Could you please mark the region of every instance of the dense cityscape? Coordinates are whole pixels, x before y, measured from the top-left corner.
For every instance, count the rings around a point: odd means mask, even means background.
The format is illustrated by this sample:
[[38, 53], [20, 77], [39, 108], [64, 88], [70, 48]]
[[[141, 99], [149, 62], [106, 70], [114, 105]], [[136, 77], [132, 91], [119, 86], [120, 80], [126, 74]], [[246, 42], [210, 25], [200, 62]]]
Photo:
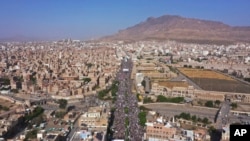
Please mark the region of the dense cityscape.
[[55, 1], [47, 0], [40, 1], [27, 0], [2, 0], [0, 6], [0, 141], [249, 141], [250, 135], [250, 19], [250, 1], [225, 0], [215, 1], [187, 1], [145, 0], [141, 1], [129, 0], [123, 1], [111, 0], [107, 1], [95, 0], [70, 1], [66, 0]]
[[[16, 140], [93, 140], [170, 140], [211, 140], [211, 138], [220, 138], [225, 141], [229, 139], [229, 124], [249, 124], [250, 118], [249, 108], [250, 98], [249, 72], [250, 48], [249, 44], [217, 45], [182, 43], [174, 41], [159, 42], [151, 41], [142, 41], [131, 43], [126, 43], [122, 41], [112, 42], [86, 42], [75, 40], [68, 39], [54, 42], [1, 43], [0, 73], [1, 77], [1, 138]], [[191, 49], [186, 46], [193, 46]]]

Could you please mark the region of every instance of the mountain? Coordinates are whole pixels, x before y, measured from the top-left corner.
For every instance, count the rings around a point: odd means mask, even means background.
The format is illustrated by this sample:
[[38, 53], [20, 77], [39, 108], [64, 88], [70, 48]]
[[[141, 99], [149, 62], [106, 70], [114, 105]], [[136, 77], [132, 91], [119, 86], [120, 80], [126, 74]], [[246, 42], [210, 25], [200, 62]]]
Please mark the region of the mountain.
[[130, 41], [147, 40], [152, 40], [150, 39], [159, 40], [175, 40], [187, 42], [211, 43], [225, 43], [246, 42], [250, 42], [250, 27], [235, 27], [225, 24], [221, 22], [204, 20], [190, 18], [186, 18], [179, 16], [169, 15], [165, 15], [157, 18], [151, 17], [147, 19], [147, 20], [136, 25], [120, 31], [114, 35], [103, 37], [102, 40], [126, 40]]

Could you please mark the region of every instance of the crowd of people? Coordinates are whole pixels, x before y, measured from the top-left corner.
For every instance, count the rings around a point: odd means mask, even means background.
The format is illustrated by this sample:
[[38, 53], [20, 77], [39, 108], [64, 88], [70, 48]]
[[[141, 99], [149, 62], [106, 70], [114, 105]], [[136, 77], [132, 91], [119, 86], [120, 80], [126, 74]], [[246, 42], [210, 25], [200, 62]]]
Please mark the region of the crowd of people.
[[[143, 136], [142, 128], [139, 123], [138, 115], [139, 113], [139, 109], [137, 103], [137, 99], [135, 95], [131, 93], [132, 82], [130, 78], [132, 68], [132, 64], [133, 65], [131, 60], [127, 58], [124, 58], [121, 64], [121, 68], [117, 75], [117, 80], [119, 81], [119, 85], [118, 89], [117, 96], [115, 103], [115, 107], [114, 120], [113, 129], [114, 133], [113, 138], [118, 139], [126, 139], [134, 141], [141, 141]], [[128, 124], [127, 126], [125, 122], [127, 118], [129, 120]], [[127, 109], [127, 111], [124, 110]]]

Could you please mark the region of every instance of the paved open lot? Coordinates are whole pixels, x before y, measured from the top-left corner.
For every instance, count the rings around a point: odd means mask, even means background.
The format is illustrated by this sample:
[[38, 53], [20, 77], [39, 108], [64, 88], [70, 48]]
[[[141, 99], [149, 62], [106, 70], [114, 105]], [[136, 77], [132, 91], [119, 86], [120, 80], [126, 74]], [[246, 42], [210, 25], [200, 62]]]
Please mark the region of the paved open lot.
[[178, 105], [166, 103], [162, 103], [158, 104], [156, 103], [154, 104], [147, 104], [143, 105], [144, 107], [149, 108], [155, 111], [160, 113], [161, 114], [166, 116], [167, 117], [173, 117], [174, 115], [178, 115], [183, 112], [190, 113], [191, 115], [195, 115], [202, 118], [205, 117], [209, 118], [210, 121], [214, 121], [215, 116], [218, 110], [219, 109], [211, 108], [199, 107], [195, 107], [183, 104], [184, 105], [180, 104]]

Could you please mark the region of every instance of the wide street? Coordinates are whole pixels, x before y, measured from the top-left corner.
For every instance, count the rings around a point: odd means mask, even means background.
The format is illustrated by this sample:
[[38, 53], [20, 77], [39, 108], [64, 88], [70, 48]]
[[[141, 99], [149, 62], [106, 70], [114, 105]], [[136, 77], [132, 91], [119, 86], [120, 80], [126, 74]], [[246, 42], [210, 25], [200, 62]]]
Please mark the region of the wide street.
[[228, 101], [224, 101], [226, 102], [223, 102], [217, 117], [216, 122], [216, 129], [217, 129], [221, 130], [228, 122], [229, 118], [230, 106], [230, 102]]
[[209, 120], [213, 122], [215, 118], [216, 112], [217, 114], [218, 109], [214, 108], [210, 108], [200, 107], [189, 106], [185, 104], [180, 104], [162, 103], [155, 103], [151, 104], [144, 104], [143, 106], [145, 107], [153, 110], [160, 113], [161, 114], [166, 116], [167, 117], [172, 117], [176, 115], [178, 115], [183, 112], [188, 113], [192, 114], [190, 115], [195, 115], [201, 118], [207, 117]]
[[139, 109], [137, 103], [137, 99], [135, 95], [131, 93], [132, 82], [130, 78], [132, 67], [132, 62], [128, 57], [124, 57], [121, 64], [121, 68], [117, 75], [117, 79], [119, 83], [118, 90], [115, 103], [114, 122], [112, 129], [114, 132], [113, 138], [116, 139], [124, 139], [134, 141], [141, 141], [143, 136], [143, 133], [142, 128], [139, 124], [138, 113], [139, 115]]

